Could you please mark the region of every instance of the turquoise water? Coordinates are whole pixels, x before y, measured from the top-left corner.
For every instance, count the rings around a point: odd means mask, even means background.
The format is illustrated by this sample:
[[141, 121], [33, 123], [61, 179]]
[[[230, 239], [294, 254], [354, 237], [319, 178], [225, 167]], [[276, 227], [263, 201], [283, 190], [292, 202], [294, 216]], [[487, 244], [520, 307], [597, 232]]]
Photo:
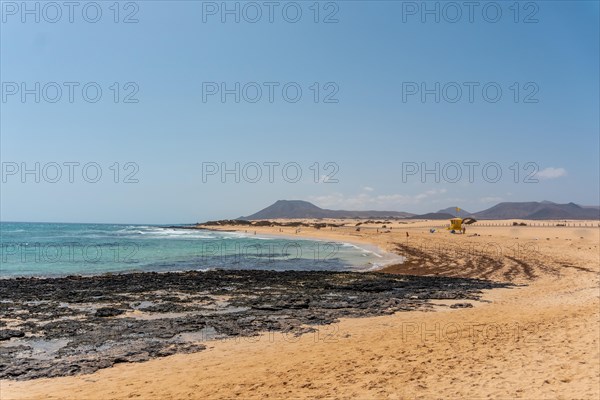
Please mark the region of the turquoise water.
[[90, 275], [111, 272], [206, 270], [215, 268], [230, 269], [307, 270], [363, 270], [374, 269], [389, 261], [389, 255], [382, 254], [376, 249], [368, 249], [350, 244], [265, 236], [232, 232], [175, 229], [162, 226], [138, 225], [32, 223], [0, 222], [1, 244], [0, 277], [34, 276]]

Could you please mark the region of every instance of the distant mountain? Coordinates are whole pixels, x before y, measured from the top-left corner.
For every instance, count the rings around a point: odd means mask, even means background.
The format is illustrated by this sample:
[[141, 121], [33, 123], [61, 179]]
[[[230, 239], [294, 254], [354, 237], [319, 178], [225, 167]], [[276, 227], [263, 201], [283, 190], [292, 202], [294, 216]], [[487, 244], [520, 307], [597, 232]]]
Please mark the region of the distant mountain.
[[580, 206], [585, 209], [589, 209], [600, 210], [600, 206], [582, 206], [584, 205]]
[[251, 215], [238, 218], [245, 220], [278, 219], [322, 218], [343, 219], [359, 218], [364, 219], [403, 218], [438, 220], [447, 220], [456, 216], [463, 218], [470, 216], [476, 219], [531, 219], [535, 220], [548, 219], [600, 219], [600, 206], [580, 206], [574, 203], [560, 204], [547, 201], [537, 202], [504, 202], [474, 214], [462, 209], [457, 215], [455, 207], [450, 207], [437, 212], [417, 215], [411, 213], [394, 211], [377, 211], [373, 210], [363, 211], [330, 210], [321, 208], [309, 202], [300, 200], [279, 200], [270, 206]]
[[309, 202], [300, 200], [279, 200], [270, 206], [251, 215], [239, 218], [246, 220], [272, 219], [283, 218], [337, 218], [341, 219], [346, 218], [404, 218], [413, 216], [414, 214], [404, 212], [392, 211], [351, 211], [322, 209]]
[[488, 209], [472, 214], [475, 219], [531, 219], [535, 220], [548, 219], [600, 219], [600, 209], [591, 207], [582, 207], [574, 203], [560, 204], [546, 201], [540, 202], [506, 202], [500, 203]]
[[448, 207], [448, 208], [437, 211], [438, 214], [449, 214], [453, 217], [457, 217], [464, 218], [468, 217], [472, 215], [472, 213], [462, 209], [461, 208], [459, 212], [456, 211], [456, 207]]
[[455, 215], [449, 213], [443, 212], [439, 212], [435, 213], [430, 213], [418, 215], [411, 216], [410, 218], [413, 219], [419, 219], [438, 220], [447, 220], [451, 219], [455, 217]]

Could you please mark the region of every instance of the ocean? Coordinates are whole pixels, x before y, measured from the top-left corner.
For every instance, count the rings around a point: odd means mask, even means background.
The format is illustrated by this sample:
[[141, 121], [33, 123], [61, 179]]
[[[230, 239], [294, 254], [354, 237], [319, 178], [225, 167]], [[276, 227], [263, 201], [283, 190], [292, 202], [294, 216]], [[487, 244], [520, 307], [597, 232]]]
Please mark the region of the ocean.
[[301, 270], [357, 271], [372, 270], [395, 260], [392, 255], [380, 252], [377, 248], [370, 248], [347, 243], [255, 235], [251, 230], [247, 233], [178, 229], [155, 225], [142, 225], [0, 222], [1, 255], [0, 260], [0, 277], [54, 277], [70, 275], [93, 275], [111, 273], [158, 271], [175, 271], [221, 269]]

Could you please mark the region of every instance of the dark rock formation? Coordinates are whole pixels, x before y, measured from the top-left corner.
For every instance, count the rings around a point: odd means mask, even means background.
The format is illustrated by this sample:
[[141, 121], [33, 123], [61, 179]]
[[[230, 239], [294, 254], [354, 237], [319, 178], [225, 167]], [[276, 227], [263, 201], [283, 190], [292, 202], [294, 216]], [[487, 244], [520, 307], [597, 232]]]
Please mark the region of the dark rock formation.
[[[249, 337], [267, 331], [288, 335], [298, 335], [313, 331], [317, 333], [320, 325], [335, 323], [340, 317], [360, 317], [391, 314], [395, 312], [428, 309], [432, 299], [478, 300], [482, 290], [507, 286], [489, 281], [456, 278], [394, 275], [381, 273], [329, 272], [301, 271], [213, 270], [208, 272], [148, 273], [117, 274], [89, 277], [72, 276], [52, 279], [22, 278], [0, 280], [0, 319], [3, 323], [0, 333], [0, 378], [21, 380], [88, 373], [123, 362], [137, 362], [173, 354], [201, 351], [207, 340], [225, 337]], [[469, 307], [460, 303], [453, 307]]]

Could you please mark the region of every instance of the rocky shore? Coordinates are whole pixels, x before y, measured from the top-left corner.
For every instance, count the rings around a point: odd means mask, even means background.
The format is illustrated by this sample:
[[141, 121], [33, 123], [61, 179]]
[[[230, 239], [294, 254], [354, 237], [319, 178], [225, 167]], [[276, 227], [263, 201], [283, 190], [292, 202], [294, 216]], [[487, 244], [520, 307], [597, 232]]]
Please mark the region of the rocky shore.
[[19, 380], [90, 373], [123, 362], [137, 362], [178, 353], [198, 352], [204, 349], [206, 341], [215, 338], [250, 337], [266, 331], [279, 332], [293, 337], [336, 322], [339, 318], [383, 315], [403, 311], [432, 309], [431, 300], [440, 299], [458, 300], [452, 307], [471, 307], [470, 301], [478, 300], [482, 290], [508, 286], [490, 281], [457, 278], [395, 275], [381, 273], [238, 271], [212, 270], [207, 272], [151, 273], [137, 273], [88, 277], [72, 276], [52, 279], [22, 278], [0, 280], [0, 378]]

